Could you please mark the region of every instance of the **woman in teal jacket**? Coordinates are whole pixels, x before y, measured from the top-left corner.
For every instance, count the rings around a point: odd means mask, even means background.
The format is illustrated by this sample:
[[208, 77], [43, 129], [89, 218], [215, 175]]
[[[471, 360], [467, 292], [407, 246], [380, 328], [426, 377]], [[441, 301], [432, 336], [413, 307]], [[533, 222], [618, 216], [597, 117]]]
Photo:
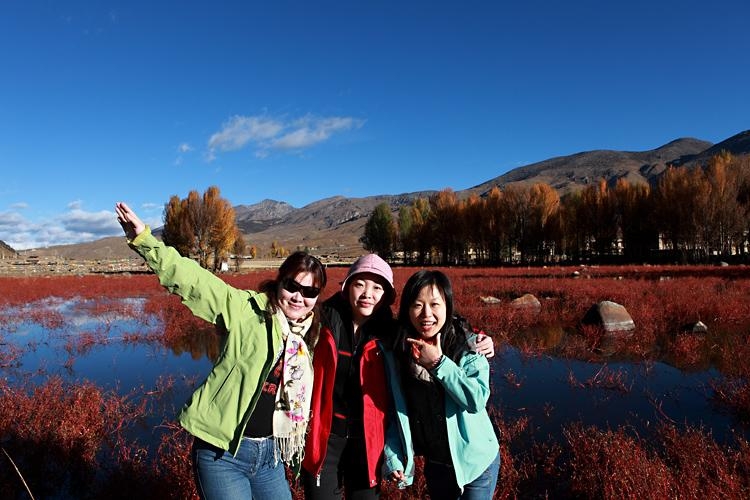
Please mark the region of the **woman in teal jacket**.
[[203, 499], [292, 499], [283, 464], [297, 463], [301, 458], [310, 411], [313, 372], [307, 345], [313, 345], [318, 332], [317, 299], [326, 282], [325, 270], [319, 260], [304, 252], [294, 252], [280, 267], [276, 279], [262, 283], [260, 292], [236, 289], [154, 237], [150, 230], [125, 203], [116, 203], [116, 213], [132, 248], [142, 256], [164, 287], [178, 295], [194, 315], [218, 326], [223, 333], [220, 353], [210, 374], [181, 410], [178, 418], [181, 425], [195, 437], [192, 454], [197, 490]]
[[474, 350], [476, 334], [462, 318], [454, 316], [452, 287], [446, 275], [438, 271], [423, 270], [416, 273], [407, 281], [401, 297], [398, 318], [401, 331], [389, 364], [391, 387], [394, 397], [394, 409], [385, 448], [385, 472], [402, 487], [412, 484], [414, 472], [414, 455], [425, 457], [424, 475], [431, 499], [491, 499], [496, 485], [500, 462], [498, 441], [486, 409], [490, 393], [488, 360]]

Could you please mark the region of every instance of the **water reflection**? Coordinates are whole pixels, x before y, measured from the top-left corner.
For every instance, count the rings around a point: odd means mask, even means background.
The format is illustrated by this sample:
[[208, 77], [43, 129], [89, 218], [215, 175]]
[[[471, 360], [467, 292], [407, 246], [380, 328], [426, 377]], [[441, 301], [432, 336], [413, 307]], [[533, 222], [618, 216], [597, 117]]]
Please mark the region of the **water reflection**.
[[168, 342], [163, 338], [164, 325], [159, 317], [144, 312], [145, 299], [87, 301], [79, 299], [60, 299], [54, 297], [16, 308], [0, 310], [0, 316], [8, 319], [0, 329], [0, 343], [5, 343], [4, 350], [13, 349], [15, 353], [12, 362], [1, 363], [0, 375], [10, 383], [38, 385], [55, 375], [70, 383], [93, 382], [104, 389], [139, 398], [147, 396], [152, 409], [148, 416], [133, 432], [142, 441], [153, 439], [152, 428], [165, 420], [173, 420], [179, 408], [208, 373], [218, 350], [218, 338], [210, 327]]
[[[575, 421], [606, 428], [628, 425], [646, 433], [660, 419], [707, 428], [720, 443], [736, 429], [745, 434], [749, 431], [730, 414], [721, 411], [712, 401], [711, 381], [722, 377], [714, 362], [719, 339], [674, 339], [675, 344], [686, 343], [684, 351], [704, 353], [681, 368], [679, 358], [665, 357], [656, 361], [638, 362], [599, 356], [596, 362], [569, 358], [570, 346], [581, 338], [573, 330], [557, 326], [535, 327], [513, 336], [514, 346], [501, 346], [492, 362], [493, 403], [508, 417], [529, 417], [536, 438], [559, 437], [562, 426]], [[88, 301], [51, 298], [21, 307], [1, 310], [0, 342], [6, 355], [0, 366], [0, 375], [9, 381], [39, 383], [55, 374], [72, 383], [88, 380], [122, 394], [149, 393], [154, 396], [154, 411], [140, 429], [143, 438], [148, 439], [152, 428], [165, 420], [172, 420], [178, 409], [208, 373], [219, 349], [218, 337], [211, 325], [191, 326], [188, 333], [165, 341], [166, 326], [158, 314], [146, 313], [146, 299]], [[13, 363], [7, 362], [7, 353], [12, 353]]]
[[570, 344], [576, 341], [575, 330], [555, 326], [531, 328], [514, 336], [514, 346], [504, 345], [492, 363], [493, 403], [509, 418], [529, 418], [534, 438], [561, 437], [562, 425], [577, 422], [605, 429], [629, 425], [644, 436], [660, 421], [705, 428], [720, 442], [730, 440], [734, 431], [749, 435], [747, 426], [714, 404], [711, 382], [722, 378], [722, 373], [704, 358], [689, 365], [689, 371], [678, 368], [673, 355], [658, 361], [631, 361], [610, 355], [581, 355], [578, 359], [559, 357], [563, 353], [570, 354]]
[[[159, 339], [164, 326], [157, 316], [144, 313], [145, 299], [136, 298], [116, 301], [89, 301], [77, 299], [59, 299], [55, 297], [17, 308], [9, 308], [2, 311], [4, 317], [11, 318], [0, 330], [0, 334], [8, 345], [14, 346], [20, 353], [10, 374], [11, 379], [21, 374], [33, 374], [39, 377], [58, 375], [69, 381], [90, 380], [105, 388], [117, 387], [123, 391], [143, 385], [149, 386], [161, 375], [176, 375], [191, 378], [197, 373], [206, 374], [218, 350], [218, 340], [212, 329], [200, 330], [168, 342]], [[52, 324], [39, 318], [60, 318]]]

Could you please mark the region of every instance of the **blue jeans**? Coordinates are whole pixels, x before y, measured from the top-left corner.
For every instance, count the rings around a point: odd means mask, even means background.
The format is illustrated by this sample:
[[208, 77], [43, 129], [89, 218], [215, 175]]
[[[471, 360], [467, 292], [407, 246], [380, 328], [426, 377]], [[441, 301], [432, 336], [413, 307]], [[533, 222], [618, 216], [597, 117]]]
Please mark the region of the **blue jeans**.
[[495, 459], [482, 474], [470, 483], [465, 484], [462, 495], [455, 478], [455, 473], [451, 465], [425, 461], [424, 473], [428, 491], [432, 500], [488, 500], [492, 499], [497, 482], [500, 463], [500, 457], [499, 452]]
[[197, 490], [202, 499], [209, 500], [224, 499], [291, 500], [291, 493], [286, 477], [284, 464], [278, 457], [275, 440], [271, 438], [252, 439], [244, 438], [236, 455], [211, 445], [195, 437], [192, 452], [192, 456]]

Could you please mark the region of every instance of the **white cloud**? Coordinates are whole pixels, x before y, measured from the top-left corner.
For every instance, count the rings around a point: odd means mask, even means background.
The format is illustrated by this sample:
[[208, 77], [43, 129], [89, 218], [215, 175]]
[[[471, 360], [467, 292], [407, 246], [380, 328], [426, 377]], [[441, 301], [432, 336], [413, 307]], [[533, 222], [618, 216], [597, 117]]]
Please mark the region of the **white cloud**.
[[80, 209], [83, 203], [79, 200], [68, 205], [70, 210], [60, 216], [50, 219], [32, 222], [17, 211], [0, 212], [0, 239], [13, 248], [18, 250], [79, 243], [122, 234], [122, 230], [117, 222], [113, 211], [106, 211], [90, 212]]
[[183, 164], [183, 155], [190, 152], [194, 149], [189, 143], [183, 141], [177, 148], [178, 155], [174, 162], [174, 166], [179, 166]]
[[240, 116], [233, 116], [230, 120], [223, 124], [221, 131], [213, 134], [209, 140], [209, 146], [210, 150], [231, 151], [240, 149], [251, 142], [260, 142], [273, 138], [284, 129], [284, 125], [278, 121], [272, 118], [252, 116], [248, 117]]
[[361, 127], [364, 121], [343, 117], [336, 117], [321, 119], [312, 119], [307, 117], [297, 121], [294, 125], [295, 129], [273, 141], [271, 145], [273, 149], [281, 149], [285, 150], [294, 149], [303, 149], [324, 141], [330, 138], [333, 133]]
[[94, 234], [105, 234], [109, 235], [117, 231], [121, 231], [121, 228], [112, 211], [87, 212], [79, 209], [74, 209], [67, 213], [60, 216], [58, 220], [66, 231], [75, 232], [86, 232]]
[[208, 162], [215, 160], [217, 151], [225, 152], [239, 150], [249, 145], [255, 149], [254, 154], [257, 158], [265, 158], [273, 151], [297, 151], [309, 148], [327, 140], [337, 133], [362, 127], [365, 120], [348, 117], [319, 117], [310, 115], [287, 121], [283, 119], [264, 116], [242, 116], [236, 115], [222, 125], [222, 129], [211, 136], [208, 143], [208, 151], [205, 156]]

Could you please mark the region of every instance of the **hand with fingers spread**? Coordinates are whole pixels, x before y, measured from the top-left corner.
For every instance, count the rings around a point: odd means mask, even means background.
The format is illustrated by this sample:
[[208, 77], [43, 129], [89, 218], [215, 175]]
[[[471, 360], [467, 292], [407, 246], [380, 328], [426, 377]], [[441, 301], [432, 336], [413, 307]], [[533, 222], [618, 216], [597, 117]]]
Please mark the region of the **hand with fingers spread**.
[[411, 345], [412, 356], [416, 362], [425, 368], [430, 369], [436, 367], [441, 359], [443, 354], [440, 342], [441, 334], [439, 331], [435, 336], [427, 339], [408, 338], [406, 339]]
[[117, 202], [115, 206], [115, 211], [117, 215], [117, 219], [124, 231], [127, 238], [131, 240], [144, 231], [145, 225], [136, 214], [128, 205], [123, 202]]

